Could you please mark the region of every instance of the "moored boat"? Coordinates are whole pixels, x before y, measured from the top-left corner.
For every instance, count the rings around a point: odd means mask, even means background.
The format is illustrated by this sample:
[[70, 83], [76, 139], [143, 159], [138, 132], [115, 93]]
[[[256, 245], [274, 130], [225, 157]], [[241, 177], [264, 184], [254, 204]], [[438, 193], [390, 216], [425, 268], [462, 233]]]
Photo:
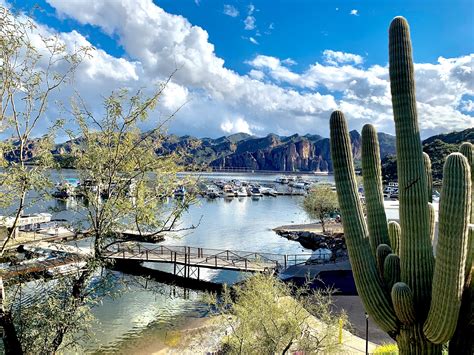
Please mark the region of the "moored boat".
[[236, 194], [232, 186], [233, 185], [226, 184], [228, 185], [224, 185], [223, 189], [224, 197], [228, 198], [235, 197]]

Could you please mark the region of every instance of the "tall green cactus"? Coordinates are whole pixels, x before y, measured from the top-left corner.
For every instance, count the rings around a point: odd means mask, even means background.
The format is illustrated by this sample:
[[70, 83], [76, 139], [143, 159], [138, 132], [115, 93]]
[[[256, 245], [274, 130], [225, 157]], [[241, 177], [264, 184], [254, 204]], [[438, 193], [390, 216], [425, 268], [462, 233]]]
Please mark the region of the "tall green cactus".
[[367, 209], [367, 222], [364, 217], [358, 196], [348, 129], [342, 112], [336, 110], [331, 116], [331, 151], [338, 196], [346, 239], [356, 285], [367, 311], [379, 326], [397, 341], [401, 354], [441, 354], [442, 345], [461, 332], [459, 318], [462, 295], [468, 278], [466, 274], [466, 259], [470, 260], [468, 235], [472, 196], [471, 185], [471, 171], [468, 160], [461, 154], [453, 153], [447, 159], [444, 169], [444, 178], [439, 210], [439, 233], [435, 260], [432, 243], [434, 232], [434, 210], [431, 205], [431, 170], [429, 158], [423, 154], [418, 125], [411, 43], [408, 24], [404, 18], [398, 17], [392, 21], [389, 32], [389, 68], [396, 133], [399, 186], [400, 222], [387, 224], [381, 197], [379, 150], [375, 129], [370, 125], [364, 127], [362, 138], [362, 159]]

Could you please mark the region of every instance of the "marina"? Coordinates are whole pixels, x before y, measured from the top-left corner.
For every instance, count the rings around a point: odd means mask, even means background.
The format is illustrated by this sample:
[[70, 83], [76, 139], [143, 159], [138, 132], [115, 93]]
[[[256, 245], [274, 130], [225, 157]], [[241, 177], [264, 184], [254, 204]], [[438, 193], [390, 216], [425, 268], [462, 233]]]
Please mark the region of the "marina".
[[[272, 230], [280, 223], [289, 226], [309, 223], [309, 219], [301, 208], [301, 202], [306, 190], [289, 186], [292, 180], [294, 184], [299, 180], [296, 176], [287, 183], [276, 182], [282, 175], [257, 174], [231, 175], [222, 173], [200, 176], [203, 194], [197, 205], [192, 206], [182, 219], [182, 225], [191, 225], [202, 219], [201, 225], [194, 230], [169, 234], [157, 244], [131, 242], [116, 246], [107, 251], [109, 257], [117, 261], [121, 267], [114, 272], [118, 277], [129, 278], [125, 270], [140, 270], [140, 274], [163, 278], [163, 284], [157, 279], [150, 283], [161, 289], [169, 289], [166, 279], [184, 286], [189, 279], [188, 284], [198, 288], [197, 281], [207, 286], [238, 282], [245, 278], [247, 273], [268, 272], [277, 274], [281, 279], [299, 284], [305, 282], [304, 275], [309, 273], [318, 280], [313, 286], [336, 285], [338, 290], [349, 295], [354, 294], [354, 285], [346, 255], [342, 254], [335, 259], [329, 255], [324, 254], [324, 248], [316, 251], [304, 247], [300, 242], [284, 239]], [[30, 265], [15, 265], [4, 272], [6, 282], [13, 282], [18, 275], [42, 275], [52, 278], [65, 273], [75, 272], [80, 269], [83, 256], [74, 253], [74, 248], [87, 246], [87, 226], [82, 225], [81, 233], [66, 235], [66, 229], [55, 228], [61, 224], [81, 225], [80, 221], [72, 220], [72, 211], [81, 207], [81, 197], [53, 198], [26, 211], [32, 215], [51, 210], [50, 215], [43, 213], [41, 223], [24, 228], [29, 230], [19, 231], [26, 248], [50, 249], [52, 242], [61, 241], [73, 246], [72, 252], [56, 251], [54, 258], [46, 255], [45, 260], [29, 261]], [[88, 345], [91, 349], [98, 346], [119, 350], [122, 339], [127, 339], [126, 332], [116, 337], [105, 336]], [[198, 301], [187, 300], [190, 308], [181, 315], [187, 318], [203, 307]], [[318, 183], [332, 183], [331, 176], [305, 177], [312, 185]], [[74, 171], [64, 171], [53, 179], [60, 181], [65, 178], [74, 178]], [[132, 229], [117, 231], [124, 237], [135, 239], [137, 232]], [[110, 317], [110, 321], [115, 318], [98, 310], [97, 314], [101, 322]], [[133, 337], [140, 337], [142, 326], [134, 324]], [[184, 194], [175, 198], [185, 198], [188, 191], [184, 186], [176, 191]], [[115, 326], [115, 321], [108, 326], [105, 320], [105, 327], [111, 331]], [[242, 245], [246, 245], [249, 252], [241, 252]], [[158, 326], [155, 331], [161, 333], [164, 329]], [[31, 240], [26, 242], [24, 232]], [[93, 190], [94, 186], [88, 183], [89, 189]], [[172, 293], [176, 295], [182, 291], [176, 290]], [[186, 297], [190, 297], [189, 291], [185, 291]], [[118, 298], [127, 298], [127, 293]]]

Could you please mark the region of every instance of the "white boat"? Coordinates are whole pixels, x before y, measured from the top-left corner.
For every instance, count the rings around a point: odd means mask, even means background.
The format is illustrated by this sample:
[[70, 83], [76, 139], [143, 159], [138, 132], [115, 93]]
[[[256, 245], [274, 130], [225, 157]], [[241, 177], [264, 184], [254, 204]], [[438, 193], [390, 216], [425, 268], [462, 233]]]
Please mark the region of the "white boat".
[[224, 197], [228, 198], [235, 197], [235, 192], [232, 186], [227, 184], [228, 185], [224, 185], [223, 189]]
[[219, 192], [216, 188], [212, 187], [208, 187], [206, 191], [206, 196], [209, 198], [215, 198], [219, 197]]
[[62, 181], [57, 183], [55, 186], [56, 189], [52, 194], [53, 197], [63, 199], [74, 196], [76, 195], [79, 189], [79, 179], [71, 178], [66, 178]]
[[306, 188], [306, 184], [303, 182], [292, 182], [288, 184], [290, 185], [289, 186], [293, 188], [300, 189], [304, 189]]
[[313, 172], [315, 175], [322, 176], [326, 176], [328, 175], [328, 171], [315, 171]]
[[274, 188], [268, 187], [262, 187], [261, 186], [260, 191], [263, 195], [267, 195], [271, 196], [276, 197], [278, 193]]
[[263, 195], [259, 187], [258, 187], [255, 186], [250, 189], [251, 196], [260, 197], [258, 196], [263, 196]]
[[330, 249], [326, 248], [320, 248], [312, 252], [312, 256], [308, 259], [307, 263], [311, 264], [314, 263], [324, 263], [330, 261], [333, 255], [332, 251]]
[[245, 187], [240, 187], [237, 191], [237, 197], [247, 197], [248, 195], [248, 193]]
[[276, 182], [282, 184], [288, 184], [289, 181], [287, 177], [283, 176], [278, 177], [275, 181]]
[[181, 186], [177, 188], [174, 192], [174, 196], [178, 198], [180, 197], [184, 197], [186, 193], [186, 188], [185, 190], [184, 186]]

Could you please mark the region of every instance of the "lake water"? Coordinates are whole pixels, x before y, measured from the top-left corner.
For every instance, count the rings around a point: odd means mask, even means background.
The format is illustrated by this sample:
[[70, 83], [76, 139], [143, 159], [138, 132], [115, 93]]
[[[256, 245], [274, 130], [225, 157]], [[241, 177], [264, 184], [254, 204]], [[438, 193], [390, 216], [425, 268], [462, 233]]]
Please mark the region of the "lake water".
[[[199, 199], [199, 203], [191, 207], [181, 220], [182, 227], [200, 224], [196, 229], [168, 235], [163, 243], [165, 245], [182, 245], [207, 248], [224, 249], [285, 254], [311, 253], [298, 243], [281, 238], [271, 230], [280, 225], [311, 222], [300, 206], [302, 200], [302, 196], [281, 196], [275, 197], [265, 196], [257, 199], [247, 197], [209, 200], [204, 198]], [[97, 321], [93, 326], [93, 338], [84, 345], [86, 351], [100, 353], [129, 352], [154, 338], [164, 343], [172, 330], [178, 330], [188, 324], [190, 320], [205, 316], [207, 308], [200, 300], [200, 293], [196, 291], [185, 291], [179, 287], [167, 285], [153, 280], [145, 281], [116, 271], [117, 278], [126, 283], [118, 282], [116, 287], [122, 289], [117, 297], [104, 299], [93, 311]], [[47, 200], [37, 202], [26, 210], [26, 213], [53, 211], [53, 218], [75, 219], [72, 209], [78, 201]], [[272, 184], [279, 175], [257, 174], [217, 174], [201, 174], [202, 179], [225, 180], [237, 179], [247, 181], [257, 181], [264, 184]], [[232, 283], [242, 278], [238, 272], [201, 269], [200, 278], [211, 281]], [[60, 172], [51, 172], [52, 178], [56, 183], [65, 178], [75, 178], [78, 174], [73, 170], [64, 170]], [[166, 264], [146, 263], [146, 267], [167, 271], [171, 271], [171, 266]], [[333, 181], [331, 176], [319, 176], [309, 175], [304, 178], [322, 181]]]

